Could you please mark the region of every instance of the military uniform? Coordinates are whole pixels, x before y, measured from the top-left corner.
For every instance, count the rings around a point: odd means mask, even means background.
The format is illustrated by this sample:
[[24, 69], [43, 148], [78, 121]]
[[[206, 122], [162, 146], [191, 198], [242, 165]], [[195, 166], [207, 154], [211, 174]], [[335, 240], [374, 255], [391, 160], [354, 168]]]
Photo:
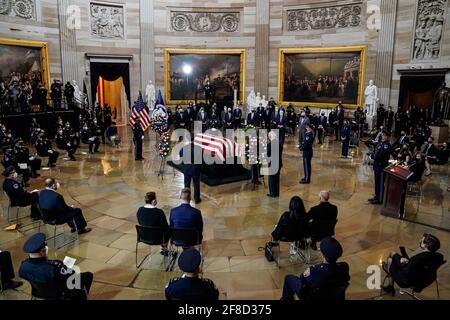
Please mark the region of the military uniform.
[[313, 155], [313, 151], [314, 135], [312, 131], [310, 132], [306, 132], [301, 146], [301, 151], [303, 151], [303, 159], [304, 173], [304, 177], [301, 181], [301, 183], [310, 183], [311, 177], [312, 172], [311, 163]]
[[48, 162], [48, 166], [51, 167], [55, 167], [56, 165], [57, 160], [59, 156], [59, 152], [53, 150], [52, 143], [47, 139], [43, 137], [39, 137], [36, 141], [35, 147], [36, 147], [37, 152], [40, 157], [47, 157], [49, 158]]
[[183, 277], [174, 278], [169, 281], [165, 288], [165, 294], [167, 300], [188, 300], [211, 301], [218, 301], [219, 292], [218, 290], [212, 281], [208, 279], [201, 279], [198, 277], [189, 278], [191, 277], [181, 276]]
[[[337, 264], [337, 260], [342, 256], [343, 250], [341, 245], [336, 239], [329, 237], [322, 239], [320, 246], [320, 250], [326, 261], [326, 262], [312, 266], [305, 271], [300, 277], [289, 275], [285, 277], [282, 300], [293, 300], [296, 293], [300, 299], [308, 299], [308, 295], [315, 289], [322, 289], [339, 287], [347, 285], [350, 280], [348, 263], [342, 262]], [[343, 297], [336, 297], [337, 300], [345, 300], [345, 293]]]
[[165, 288], [166, 300], [187, 300], [210, 301], [217, 301], [219, 296], [219, 291], [211, 280], [207, 279], [202, 279], [198, 277], [199, 268], [202, 260], [200, 253], [195, 248], [188, 248], [182, 252], [178, 260], [179, 268], [184, 272], [189, 274], [189, 276], [185, 274], [181, 277], [171, 279]]
[[134, 125], [133, 130], [133, 140], [135, 147], [135, 160], [143, 160], [142, 152], [143, 144], [144, 131], [143, 130], [140, 122], [139, 121]]
[[391, 146], [388, 141], [384, 141], [379, 143], [376, 148], [375, 151], [373, 167], [374, 172], [375, 184], [375, 196], [374, 201], [380, 203], [383, 201], [384, 191], [384, 169], [389, 165], [389, 161], [391, 153]]
[[[38, 193], [31, 193], [26, 191], [23, 187], [17, 180], [11, 178], [7, 178], [3, 181], [3, 189], [8, 196], [13, 206], [17, 206], [24, 207], [31, 206], [31, 212], [30, 217], [33, 219], [40, 219], [41, 215], [38, 205]], [[11, 167], [8, 167], [3, 174], [6, 177], [15, 169]]]
[[[73, 284], [69, 278], [74, 276], [75, 271], [65, 266], [62, 261], [56, 260], [50, 260], [46, 257], [41, 257], [39, 258], [29, 258], [23, 261], [20, 267], [19, 272], [20, 277], [30, 282], [43, 284], [46, 283], [55, 283], [58, 291], [60, 292], [53, 292], [54, 295], [66, 300], [86, 300], [93, 280], [93, 274], [89, 272], [84, 272], [79, 274], [80, 278], [80, 288], [76, 288], [72, 289], [68, 288], [68, 284]], [[29, 238], [29, 239], [25, 244], [23, 250], [27, 253], [36, 253], [41, 251], [46, 245], [46, 239], [44, 234], [38, 233]]]

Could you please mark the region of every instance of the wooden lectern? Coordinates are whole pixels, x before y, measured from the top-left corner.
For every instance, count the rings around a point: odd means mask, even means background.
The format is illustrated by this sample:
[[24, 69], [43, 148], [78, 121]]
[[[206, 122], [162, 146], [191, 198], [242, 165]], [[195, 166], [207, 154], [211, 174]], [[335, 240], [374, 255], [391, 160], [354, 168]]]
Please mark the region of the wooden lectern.
[[388, 167], [384, 170], [385, 176], [385, 182], [383, 208], [381, 211], [381, 214], [387, 216], [397, 218], [402, 218], [404, 215], [405, 200], [406, 196], [408, 179], [414, 174], [407, 169], [400, 166], [393, 165]]

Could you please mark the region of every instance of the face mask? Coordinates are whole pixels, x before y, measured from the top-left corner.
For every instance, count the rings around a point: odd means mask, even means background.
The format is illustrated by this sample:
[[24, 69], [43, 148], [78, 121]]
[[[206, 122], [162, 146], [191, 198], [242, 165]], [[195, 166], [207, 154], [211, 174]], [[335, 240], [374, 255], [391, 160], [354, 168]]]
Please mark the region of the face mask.
[[14, 172], [12, 176], [14, 176], [12, 177], [16, 179], [18, 177], [18, 173], [16, 172], [15, 173]]
[[49, 250], [48, 246], [45, 246], [45, 254], [47, 257]]
[[60, 189], [60, 184], [58, 181], [56, 184], [56, 190]]

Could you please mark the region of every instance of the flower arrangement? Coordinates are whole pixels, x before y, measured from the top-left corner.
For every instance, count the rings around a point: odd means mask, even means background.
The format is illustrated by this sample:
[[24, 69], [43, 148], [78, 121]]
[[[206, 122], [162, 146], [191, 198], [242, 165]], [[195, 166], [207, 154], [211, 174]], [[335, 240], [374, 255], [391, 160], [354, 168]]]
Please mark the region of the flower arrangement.
[[152, 130], [156, 132], [160, 137], [160, 142], [159, 140], [158, 147], [160, 156], [164, 157], [165, 158], [170, 154], [171, 148], [169, 131], [170, 131], [168, 126], [167, 119], [164, 117], [160, 115], [156, 115], [152, 117], [150, 126]]

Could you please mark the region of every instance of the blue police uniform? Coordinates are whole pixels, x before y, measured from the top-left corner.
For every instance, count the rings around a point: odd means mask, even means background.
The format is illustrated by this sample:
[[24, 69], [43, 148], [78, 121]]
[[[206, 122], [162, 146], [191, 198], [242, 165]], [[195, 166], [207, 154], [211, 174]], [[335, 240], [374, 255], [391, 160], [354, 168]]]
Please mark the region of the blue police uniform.
[[311, 163], [313, 155], [313, 151], [314, 135], [312, 131], [310, 132], [306, 132], [304, 138], [303, 142], [301, 146], [301, 150], [303, 151], [303, 161], [304, 173], [304, 177], [301, 182], [304, 183], [310, 183], [311, 177]]
[[189, 273], [193, 276], [191, 277], [186, 276], [186, 274], [181, 277], [171, 279], [165, 288], [166, 300], [188, 300], [211, 301], [217, 301], [219, 296], [219, 291], [211, 280], [207, 279], [200, 279], [197, 274], [202, 260], [200, 253], [195, 248], [188, 248], [182, 252], [178, 260], [179, 268], [184, 272]]
[[[320, 244], [320, 249], [327, 262], [312, 266], [305, 271], [300, 277], [290, 275], [286, 276], [284, 284], [282, 300], [293, 300], [296, 293], [300, 299], [307, 299], [309, 294], [315, 289], [345, 286], [348, 284], [350, 279], [349, 272], [349, 267], [347, 263], [343, 262], [337, 263], [337, 259], [341, 256], [343, 251], [341, 246], [336, 239], [330, 237], [322, 240]], [[345, 296], [340, 298], [344, 300]]]
[[[81, 289], [69, 289], [67, 286], [68, 279], [75, 273], [75, 271], [65, 266], [63, 262], [58, 260], [50, 260], [45, 257], [38, 258], [29, 258], [23, 261], [20, 267], [19, 272], [20, 277], [32, 283], [44, 284], [46, 283], [55, 282], [56, 286], [61, 292], [54, 292], [55, 295], [60, 296], [61, 299], [76, 300], [86, 300], [87, 298], [86, 293], [89, 292], [93, 279], [93, 274], [88, 272], [82, 273], [80, 275], [80, 279]], [[36, 253], [46, 246], [46, 236], [42, 233], [37, 233], [29, 238], [22, 248], [25, 253]]]
[[374, 202], [382, 202], [384, 194], [384, 169], [389, 165], [389, 161], [391, 153], [391, 145], [387, 140], [378, 144], [375, 150], [374, 161], [373, 166], [375, 182], [375, 195]]
[[350, 137], [351, 129], [349, 125], [345, 125], [341, 130], [342, 149], [342, 156], [344, 157], [348, 157], [349, 147], [350, 141]]

